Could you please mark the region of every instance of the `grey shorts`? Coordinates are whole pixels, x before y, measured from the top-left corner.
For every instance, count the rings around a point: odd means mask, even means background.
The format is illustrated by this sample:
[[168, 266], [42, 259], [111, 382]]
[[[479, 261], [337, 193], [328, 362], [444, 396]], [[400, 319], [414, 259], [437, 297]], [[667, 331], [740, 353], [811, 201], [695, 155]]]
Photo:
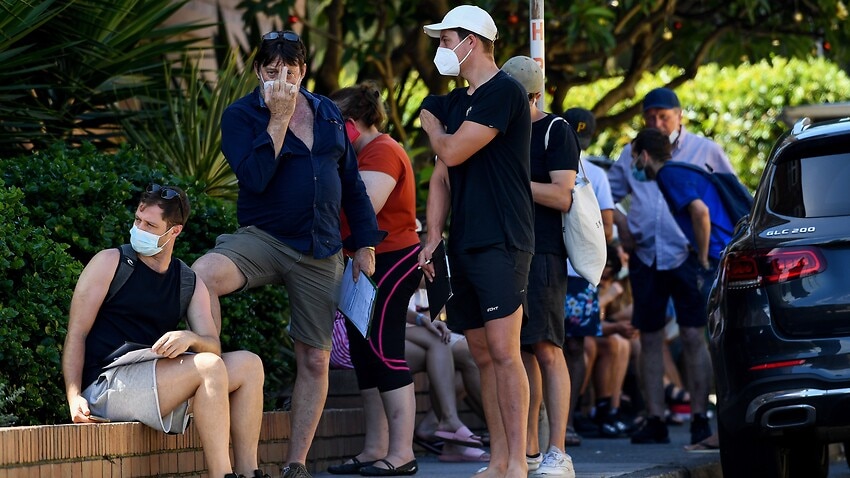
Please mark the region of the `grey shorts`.
[[524, 347], [545, 341], [548, 341], [562, 348], [565, 336], [564, 311], [565, 298], [567, 291], [567, 277], [566, 258], [556, 254], [535, 254], [531, 261], [528, 282], [528, 306], [524, 311], [526, 316], [521, 329], [521, 343]]
[[228, 257], [245, 276], [247, 280], [244, 290], [269, 284], [281, 284], [286, 287], [290, 304], [290, 337], [314, 348], [331, 350], [333, 325], [344, 264], [341, 251], [326, 259], [315, 259], [292, 248], [256, 227], [248, 226], [239, 229], [233, 234], [220, 235], [211, 251]]
[[89, 403], [91, 414], [106, 418], [112, 421], [139, 421], [150, 427], [167, 433], [182, 434], [188, 425], [189, 418], [188, 409], [189, 401], [184, 402], [164, 416], [161, 412], [156, 384], [156, 360], [110, 368], [101, 373], [96, 380], [83, 391], [82, 395]]

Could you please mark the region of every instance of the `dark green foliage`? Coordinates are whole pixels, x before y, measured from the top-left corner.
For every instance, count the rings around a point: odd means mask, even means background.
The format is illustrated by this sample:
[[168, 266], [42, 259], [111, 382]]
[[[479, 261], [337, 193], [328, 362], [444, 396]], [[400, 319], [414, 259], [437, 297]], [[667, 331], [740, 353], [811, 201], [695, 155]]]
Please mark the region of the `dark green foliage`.
[[0, 171], [7, 185], [20, 187], [25, 195], [25, 202], [32, 222], [45, 227], [53, 240], [70, 245], [69, 253], [85, 264], [98, 250], [126, 242], [138, 193], [137, 185], [145, 186], [146, 181], [161, 180], [162, 176], [143, 164], [137, 152], [123, 149], [114, 155], [98, 154], [90, 143], [78, 149], [67, 148], [60, 143], [43, 152], [2, 161]]
[[222, 333], [221, 338], [224, 351], [243, 349], [251, 351], [263, 358], [265, 373], [265, 409], [280, 408], [280, 397], [288, 394], [295, 376], [295, 365], [293, 344], [288, 332], [290, 314], [288, 300], [285, 290], [282, 286], [266, 286], [246, 293], [234, 294], [221, 299], [223, 317]]
[[[217, 235], [234, 231], [237, 226], [234, 203], [203, 195], [205, 185], [187, 181], [151, 167], [138, 150], [123, 149], [114, 154], [101, 153], [87, 143], [76, 150], [58, 144], [40, 153], [0, 161], [0, 371], [0, 384], [8, 393], [23, 388], [8, 410], [18, 417], [18, 424], [42, 424], [68, 421], [68, 414], [60, 363], [71, 298], [76, 281], [84, 266], [97, 251], [128, 242], [130, 228], [140, 192], [150, 182], [177, 185], [187, 190], [192, 206], [192, 214], [174, 253], [189, 264], [213, 246]], [[285, 329], [288, 322], [288, 300], [283, 287], [268, 287], [222, 299], [223, 323], [222, 346], [224, 350], [248, 349], [258, 353], [263, 359], [267, 374], [266, 391], [269, 403], [287, 387], [294, 373], [291, 363], [291, 342]]]
[[24, 388], [19, 388], [9, 392], [8, 387], [4, 382], [0, 381], [0, 427], [5, 427], [14, 425], [17, 421], [17, 416], [13, 413], [6, 413], [14, 411], [16, 402], [23, 392]]
[[0, 383], [7, 389], [23, 389], [23, 393], [13, 399], [14, 405], [7, 408], [18, 417], [20, 424], [33, 424], [57, 421], [63, 414], [67, 416], [60, 363], [61, 347], [66, 330], [68, 306], [76, 279], [83, 267], [65, 251], [66, 246], [53, 241], [45, 228], [31, 225], [24, 202], [24, 193], [16, 187], [0, 187], [0, 325]]

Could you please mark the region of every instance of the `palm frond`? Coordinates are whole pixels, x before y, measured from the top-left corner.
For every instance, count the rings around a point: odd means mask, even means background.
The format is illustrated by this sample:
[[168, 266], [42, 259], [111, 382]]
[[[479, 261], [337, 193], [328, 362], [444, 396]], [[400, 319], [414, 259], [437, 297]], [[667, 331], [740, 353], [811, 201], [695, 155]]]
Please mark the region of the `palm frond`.
[[[175, 69], [166, 64], [164, 75], [168, 84], [178, 85], [160, 94], [153, 90], [143, 99], [142, 116], [124, 123], [130, 142], [146, 150], [153, 161], [165, 163], [173, 174], [194, 178], [197, 183], [202, 185], [207, 195], [235, 199], [237, 192], [237, 181], [221, 151], [220, 121], [225, 108], [234, 101], [247, 93], [255, 85], [251, 76], [242, 74], [237, 51], [230, 49], [225, 56], [225, 64], [216, 72], [202, 71], [203, 58], [185, 56], [180, 63], [185, 67]], [[206, 79], [211, 73], [215, 75], [215, 80]]]

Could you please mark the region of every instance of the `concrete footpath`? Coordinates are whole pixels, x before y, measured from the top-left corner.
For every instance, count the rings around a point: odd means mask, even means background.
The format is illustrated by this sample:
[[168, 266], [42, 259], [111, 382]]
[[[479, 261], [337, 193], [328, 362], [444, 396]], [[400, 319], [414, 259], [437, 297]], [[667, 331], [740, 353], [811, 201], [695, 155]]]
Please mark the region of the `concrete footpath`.
[[[604, 478], [611, 477], [636, 478], [722, 478], [722, 473], [720, 465], [719, 452], [707, 452], [697, 453], [684, 451], [684, 446], [689, 443], [689, 434], [687, 421], [685, 425], [670, 427], [671, 444], [661, 445], [632, 445], [628, 438], [618, 439], [603, 439], [585, 438], [580, 446], [566, 449], [573, 460], [577, 478]], [[435, 455], [427, 454], [417, 457], [420, 469], [416, 476], [448, 478], [468, 478], [487, 463], [448, 463], [440, 462]], [[337, 476], [325, 472], [313, 475], [317, 477], [328, 477]]]

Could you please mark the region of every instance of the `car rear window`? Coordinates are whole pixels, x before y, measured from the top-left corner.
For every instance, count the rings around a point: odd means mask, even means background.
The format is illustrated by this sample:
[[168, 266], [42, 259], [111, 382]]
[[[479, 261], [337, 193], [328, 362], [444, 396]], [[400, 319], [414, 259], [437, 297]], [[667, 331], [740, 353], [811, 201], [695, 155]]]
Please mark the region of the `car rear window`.
[[806, 157], [781, 162], [776, 165], [775, 174], [772, 182], [769, 199], [769, 207], [773, 212], [783, 215], [802, 218], [841, 216], [850, 215], [850, 157], [850, 153], [841, 153], [820, 156]]

